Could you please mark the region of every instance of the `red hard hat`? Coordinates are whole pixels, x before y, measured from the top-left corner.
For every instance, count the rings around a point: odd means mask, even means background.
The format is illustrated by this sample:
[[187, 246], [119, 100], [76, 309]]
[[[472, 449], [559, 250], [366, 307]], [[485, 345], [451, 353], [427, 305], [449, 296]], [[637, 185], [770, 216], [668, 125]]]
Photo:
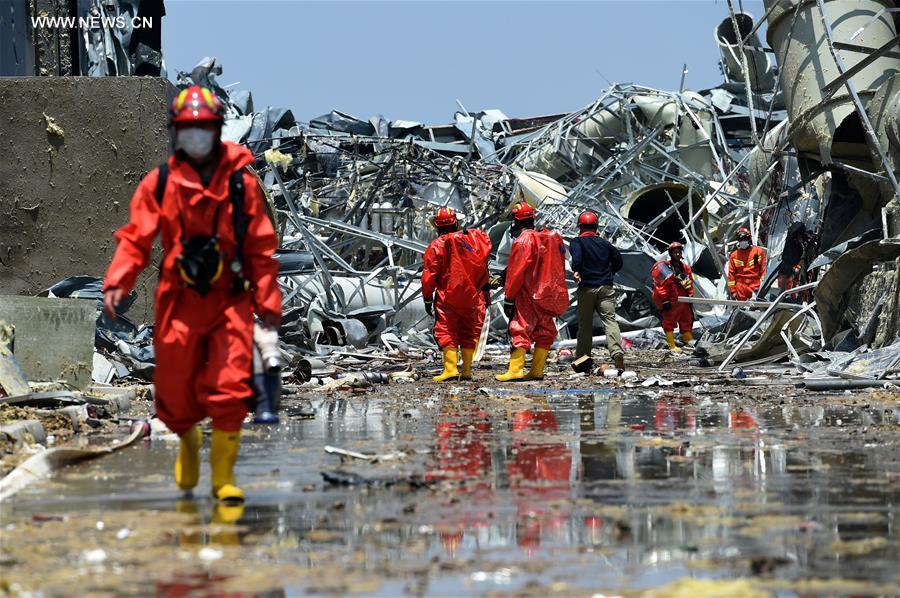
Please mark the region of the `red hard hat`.
[[676, 249], [684, 251], [683, 250], [684, 247], [683, 244], [677, 241], [673, 241], [668, 247], [668, 251], [671, 252]]
[[578, 221], [578, 226], [598, 226], [598, 217], [596, 213], [592, 211], [585, 211], [580, 214]]
[[182, 90], [174, 99], [171, 108], [171, 123], [176, 126], [183, 126], [191, 123], [224, 122], [224, 109], [217, 97], [209, 89], [195, 85]]
[[751, 232], [748, 228], [744, 227], [740, 227], [737, 232], [736, 235], [737, 239], [750, 238], [751, 236]]
[[452, 208], [446, 207], [442, 207], [437, 210], [434, 219], [434, 226], [438, 227], [451, 226], [457, 224], [457, 217], [455, 212]]
[[528, 220], [536, 218], [536, 211], [531, 205], [524, 201], [520, 201], [513, 206], [512, 211], [512, 215], [515, 220]]

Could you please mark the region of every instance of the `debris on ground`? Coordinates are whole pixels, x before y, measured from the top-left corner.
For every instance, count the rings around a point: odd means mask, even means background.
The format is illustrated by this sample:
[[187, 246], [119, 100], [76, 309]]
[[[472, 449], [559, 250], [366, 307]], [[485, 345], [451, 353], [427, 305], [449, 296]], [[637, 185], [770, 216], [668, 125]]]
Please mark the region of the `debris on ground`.
[[[88, 464], [43, 477], [27, 471], [3, 517], [15, 551], [0, 549], [0, 561], [15, 566], [0, 584], [11, 593], [66, 593], [76, 578], [83, 591], [101, 593], [142, 582], [160, 592], [472, 593], [530, 595], [641, 595], [898, 594], [896, 511], [900, 409], [900, 72], [894, 3], [874, 0], [852, 10], [838, 2], [767, 1], [763, 20], [729, 9], [714, 33], [725, 80], [705, 90], [659, 90], [635, 83], [613, 83], [587, 106], [546, 115], [514, 118], [497, 109], [459, 110], [440, 126], [334, 111], [303, 121], [288, 108], [255, 106], [251, 91], [218, 83], [224, 68], [212, 57], [177, 75], [178, 86], [204, 85], [228, 108], [222, 138], [248, 146], [279, 238], [278, 260], [284, 301], [280, 340], [283, 419], [277, 427], [245, 427], [248, 509], [225, 523], [219, 506], [174, 494], [166, 476], [178, 438], [152, 416], [153, 326], [127, 319], [134, 292], [111, 318], [102, 311], [102, 280], [91, 273], [63, 278], [37, 298], [0, 297], [0, 476], [44, 455], [43, 474], [75, 457], [103, 455], [108, 465]], [[452, 207], [468, 226], [486, 229], [493, 243], [491, 273], [503, 273], [510, 248], [510, 209], [521, 200], [539, 209], [538, 225], [556, 229], [570, 242], [583, 209], [598, 214], [601, 234], [620, 249], [625, 264], [616, 279], [626, 370], [612, 366], [602, 349], [589, 361], [574, 360], [576, 308], [562, 314], [544, 380], [497, 386], [494, 380], [510, 350], [501, 289], [493, 291], [474, 380], [438, 386], [429, 379], [439, 356], [421, 294], [422, 255], [435, 234], [429, 220], [437, 207]], [[651, 293], [650, 268], [679, 240], [694, 274], [695, 343], [670, 352]], [[107, 76], [166, 73], [159, 49], [107, 25], [88, 29], [75, 56], [84, 75]], [[726, 269], [738, 229], [745, 226], [769, 258], [759, 288], [747, 302], [731, 298]], [[154, 3], [80, 2], [90, 13], [134, 16]], [[41, 131], [55, 147], [67, 133], [46, 113]], [[596, 319], [591, 342], [601, 348], [607, 340]], [[159, 558], [178, 565], [160, 574]], [[766, 48], [756, 31], [767, 22]]]

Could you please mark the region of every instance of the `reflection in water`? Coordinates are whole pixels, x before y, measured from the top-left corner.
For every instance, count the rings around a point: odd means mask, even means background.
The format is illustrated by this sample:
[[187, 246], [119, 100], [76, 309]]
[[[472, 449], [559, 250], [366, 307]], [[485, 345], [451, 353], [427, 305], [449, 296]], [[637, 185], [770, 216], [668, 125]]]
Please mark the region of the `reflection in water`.
[[[686, 557], [721, 559], [728, 553], [769, 555], [777, 562], [833, 575], [835, 562], [811, 551], [810, 530], [831, 530], [831, 541], [867, 535], [896, 536], [895, 527], [888, 524], [897, 516], [884, 502], [898, 493], [877, 484], [848, 491], [847, 474], [867, 479], [878, 478], [879, 462], [796, 437], [793, 426], [826, 426], [829, 418], [823, 409], [772, 409], [761, 413], [732, 401], [700, 401], [694, 396], [661, 394], [651, 400], [627, 399], [605, 394], [592, 397], [550, 399], [512, 397], [523, 407], [509, 410], [504, 418], [496, 418], [471, 402], [455, 400], [446, 402], [435, 424], [435, 457], [429, 480], [466, 481], [455, 488], [451, 499], [477, 505], [456, 521], [453, 533], [440, 537], [446, 554], [457, 558], [466, 537], [474, 536], [478, 547], [519, 545], [530, 558], [540, 556], [540, 549], [570, 545], [621, 545], [624, 562], [681, 563]], [[864, 525], [841, 522], [841, 511], [871, 512]], [[858, 568], [845, 565], [846, 558], [838, 563], [842, 575], [859, 576]], [[504, 504], [515, 505], [514, 515], [500, 506]], [[880, 415], [869, 414], [870, 421], [880, 421]]]
[[[249, 501], [243, 513], [223, 512], [208, 502], [178, 501], [175, 510], [196, 515], [196, 526], [185, 527], [173, 542], [186, 547], [255, 550], [265, 546], [265, 558], [306, 569], [327, 566], [380, 575], [386, 570], [446, 581], [432, 593], [466, 594], [495, 588], [477, 585], [480, 579], [509, 581], [514, 564], [530, 561], [536, 573], [519, 573], [522, 584], [531, 576], [597, 588], [653, 586], [692, 573], [691, 564], [718, 575], [742, 575], [761, 570], [783, 578], [835, 577], [895, 583], [900, 463], [896, 448], [898, 409], [840, 404], [751, 403], [738, 397], [713, 400], [693, 394], [648, 392], [644, 394], [457, 396], [425, 399], [419, 405], [399, 407], [390, 401], [322, 400], [316, 420], [289, 423], [279, 429], [247, 437], [238, 475], [247, 481]], [[409, 455], [406, 463], [383, 463], [371, 469], [390, 472], [413, 468], [428, 488], [400, 483], [345, 487], [323, 486], [318, 472], [338, 466], [337, 458], [322, 453], [324, 443], [377, 454], [400, 450]], [[122, 454], [109, 455], [104, 467], [120, 467], [141, 484], [171, 459], [170, 448], [129, 453], [148, 462], [128, 462]], [[210, 586], [210, 579], [187, 577], [156, 589], [170, 596]], [[90, 488], [71, 481], [59, 509], [73, 509], [71, 497], [97, 495], [99, 482], [91, 477]], [[110, 478], [109, 509], [124, 508], [115, 494], [123, 479]], [[461, 579], [462, 562], [483, 572]], [[49, 509], [46, 503], [21, 503], [20, 509]], [[381, 593], [399, 593], [405, 588], [392, 586]], [[541, 562], [554, 564], [540, 577]], [[203, 525], [238, 520], [238, 525]], [[164, 499], [171, 510], [171, 492]]]
[[[456, 484], [453, 494], [449, 498], [454, 501], [475, 499], [488, 501], [492, 490], [489, 474], [491, 467], [491, 455], [488, 444], [491, 425], [487, 412], [472, 405], [470, 401], [460, 402], [458, 396], [450, 395], [443, 400], [435, 425], [435, 436], [438, 442], [434, 448], [434, 459], [427, 464], [425, 479], [429, 482], [444, 482]], [[454, 558], [467, 529], [480, 528], [487, 526], [487, 518], [484, 513], [467, 511], [454, 525], [452, 529], [443, 529], [439, 532], [443, 549]], [[443, 501], [443, 507], [448, 506], [448, 501]]]
[[559, 431], [556, 415], [545, 403], [528, 409], [514, 411], [507, 461], [509, 484], [517, 507], [516, 530], [517, 544], [532, 553], [541, 543], [542, 537], [549, 536], [556, 542], [564, 538], [564, 526], [570, 510], [561, 502], [569, 496], [572, 453], [562, 441], [553, 439], [553, 434]]

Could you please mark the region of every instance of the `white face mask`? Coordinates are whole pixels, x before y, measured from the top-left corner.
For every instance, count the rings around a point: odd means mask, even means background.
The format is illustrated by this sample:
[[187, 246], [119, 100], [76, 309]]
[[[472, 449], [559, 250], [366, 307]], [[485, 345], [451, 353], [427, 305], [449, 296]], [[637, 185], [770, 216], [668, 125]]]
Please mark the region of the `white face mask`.
[[215, 136], [214, 131], [193, 127], [178, 129], [176, 139], [177, 147], [185, 152], [187, 155], [196, 160], [200, 160], [206, 157], [211, 153]]
[[745, 249], [749, 248], [750, 244], [749, 240], [743, 240], [739, 241], [738, 245], [740, 249]]

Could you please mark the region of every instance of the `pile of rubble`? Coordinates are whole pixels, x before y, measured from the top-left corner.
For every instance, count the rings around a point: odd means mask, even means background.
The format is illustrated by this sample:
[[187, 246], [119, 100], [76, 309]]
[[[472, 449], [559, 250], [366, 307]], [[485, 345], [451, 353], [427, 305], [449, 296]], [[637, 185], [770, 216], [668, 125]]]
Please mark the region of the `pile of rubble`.
[[[717, 87], [698, 91], [663, 91], [632, 84], [614, 84], [589, 106], [577, 111], [525, 119], [510, 118], [497, 109], [469, 113], [461, 105], [451, 124], [436, 126], [375, 116], [365, 121], [338, 111], [301, 123], [286, 109], [254, 110], [250, 92], [226, 90], [215, 81], [223, 69], [208, 58], [178, 81], [209, 86], [229, 108], [224, 138], [248, 145], [257, 157], [256, 169], [278, 226], [285, 297], [285, 349], [321, 355], [348, 345], [360, 350], [373, 342], [387, 349], [431, 346], [418, 281], [422, 254], [434, 235], [428, 219], [438, 206], [449, 206], [466, 216], [466, 224], [488, 230], [497, 253], [491, 268], [502, 271], [509, 246], [509, 208], [521, 198], [539, 208], [539, 223], [573, 237], [577, 215], [586, 208], [599, 213], [603, 234], [623, 251], [626, 266], [616, 281], [623, 293], [617, 315], [624, 330], [639, 331], [657, 327], [660, 318], [650, 299], [649, 270], [671, 240], [682, 240], [696, 276], [694, 306], [705, 332], [700, 352], [713, 364], [760, 363], [789, 358], [804, 371], [853, 376], [838, 364], [873, 349], [899, 356], [897, 267], [900, 250], [896, 172], [900, 150], [900, 55], [889, 51], [898, 29], [879, 1], [838, 20], [839, 3], [801, 3], [767, 2], [768, 38], [779, 66], [772, 65], [755, 32], [763, 21], [732, 10], [714, 32], [726, 81]], [[769, 253], [769, 272], [755, 301], [737, 306], [726, 299], [725, 266], [736, 229], [746, 225]], [[783, 250], [790, 242], [802, 247], [791, 294], [775, 287]], [[491, 310], [490, 341], [502, 352], [507, 321], [496, 307]], [[798, 93], [796, 82], [812, 82], [819, 72], [832, 72], [834, 81], [811, 97]], [[560, 319], [560, 338], [572, 337], [574, 309]], [[888, 358], [884, 367], [858, 376], [881, 378], [897, 368]], [[658, 346], [659, 336], [640, 334], [646, 347]], [[812, 36], [819, 44], [798, 43]]]
[[[621, 297], [616, 318], [633, 348], [663, 348], [659, 314], [651, 300], [650, 270], [672, 240], [682, 241], [695, 274], [694, 306], [701, 334], [696, 356], [723, 370], [734, 363], [761, 364], [787, 359], [806, 377], [877, 380], [896, 377], [900, 356], [900, 187], [895, 176], [900, 162], [900, 57], [893, 2], [868, 0], [862, 3], [768, 0], [761, 20], [732, 8], [714, 32], [725, 81], [709, 89], [663, 91], [634, 84], [614, 84], [581, 110], [530, 118], [510, 118], [499, 110], [468, 111], [461, 105], [450, 124], [436, 126], [375, 116], [365, 120], [337, 111], [301, 123], [284, 108], [255, 109], [251, 92], [220, 86], [221, 67], [210, 57], [177, 78], [180, 86], [199, 84], [212, 89], [228, 109], [223, 138], [249, 146], [279, 237], [284, 306], [281, 348], [294, 360], [335, 356], [366, 361], [427, 356], [434, 346], [418, 283], [423, 253], [435, 234], [429, 219], [438, 206], [450, 206], [463, 215], [466, 226], [487, 229], [496, 251], [490, 269], [502, 273], [511, 242], [509, 211], [521, 199], [538, 208], [538, 223], [573, 238], [578, 214], [587, 208], [599, 214], [601, 233], [622, 250], [625, 266], [616, 278]], [[151, 331], [129, 323], [101, 321], [102, 381], [135, 373], [145, 379], [152, 370]], [[743, 226], [768, 252], [768, 272], [753, 302], [728, 300], [725, 268], [737, 229]], [[506, 353], [507, 320], [497, 305], [499, 289], [479, 349]], [[560, 348], [569, 346], [576, 327], [574, 307], [559, 320]], [[774, 65], [756, 31], [765, 22]], [[779, 271], [790, 272], [791, 289], [778, 288]]]

